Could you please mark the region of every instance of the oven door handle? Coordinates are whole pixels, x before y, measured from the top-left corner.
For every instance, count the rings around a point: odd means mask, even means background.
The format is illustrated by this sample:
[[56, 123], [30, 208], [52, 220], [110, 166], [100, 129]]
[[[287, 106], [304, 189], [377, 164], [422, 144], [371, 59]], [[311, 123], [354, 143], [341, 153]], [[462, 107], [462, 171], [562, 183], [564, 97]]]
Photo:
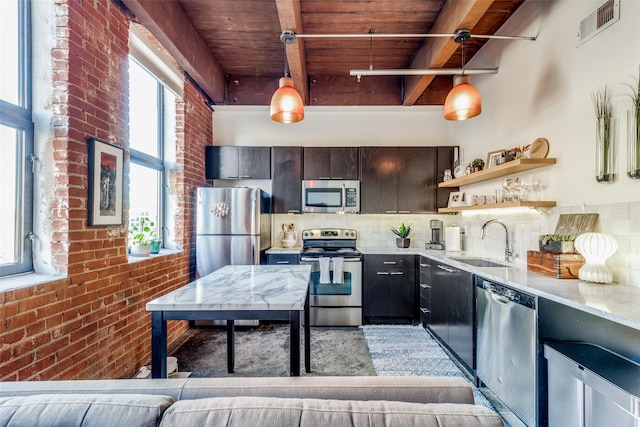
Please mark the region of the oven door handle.
[[[361, 262], [361, 258], [359, 257], [345, 257], [343, 258], [344, 262]], [[299, 262], [319, 262], [319, 258], [313, 258], [301, 257]]]

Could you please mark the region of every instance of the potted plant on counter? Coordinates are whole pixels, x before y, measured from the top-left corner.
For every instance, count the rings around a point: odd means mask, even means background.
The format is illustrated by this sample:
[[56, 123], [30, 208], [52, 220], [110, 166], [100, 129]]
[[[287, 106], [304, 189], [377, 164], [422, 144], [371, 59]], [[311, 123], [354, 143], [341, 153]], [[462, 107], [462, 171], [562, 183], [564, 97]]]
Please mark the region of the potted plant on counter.
[[142, 216], [130, 220], [129, 228], [128, 232], [130, 237], [130, 254], [133, 256], [140, 256], [145, 257], [150, 255], [151, 245], [152, 242], [158, 240], [158, 239], [155, 233], [155, 222], [148, 217]]
[[406, 226], [403, 222], [399, 228], [391, 227], [391, 231], [399, 237], [396, 240], [396, 246], [399, 248], [408, 248], [410, 245], [410, 240], [408, 237], [411, 231], [411, 226]]

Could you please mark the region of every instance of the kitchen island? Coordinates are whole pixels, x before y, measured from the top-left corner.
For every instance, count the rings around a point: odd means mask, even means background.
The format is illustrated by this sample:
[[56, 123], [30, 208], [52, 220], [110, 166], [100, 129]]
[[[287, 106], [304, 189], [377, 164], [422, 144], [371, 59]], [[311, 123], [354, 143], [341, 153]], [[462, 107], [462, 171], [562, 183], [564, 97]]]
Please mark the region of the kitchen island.
[[304, 313], [305, 334], [304, 338], [305, 366], [306, 371], [310, 372], [310, 345], [308, 297], [310, 274], [310, 266], [306, 265], [274, 266], [268, 265], [228, 265], [188, 284], [168, 294], [147, 303], [146, 310], [152, 312], [152, 378], [166, 378], [167, 332], [167, 320], [227, 320], [227, 359], [229, 373], [234, 371], [234, 320], [242, 319], [285, 320], [290, 321], [290, 375], [300, 376], [300, 314]]

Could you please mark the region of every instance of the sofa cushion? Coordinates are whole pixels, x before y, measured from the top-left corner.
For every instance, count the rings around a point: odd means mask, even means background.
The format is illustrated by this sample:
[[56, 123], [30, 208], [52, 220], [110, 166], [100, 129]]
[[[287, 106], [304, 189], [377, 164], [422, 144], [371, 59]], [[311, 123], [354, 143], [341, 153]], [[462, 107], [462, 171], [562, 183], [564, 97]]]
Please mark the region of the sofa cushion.
[[236, 427], [315, 427], [320, 426], [343, 427], [409, 427], [414, 426], [431, 427], [440, 427], [503, 426], [501, 418], [495, 413], [484, 407], [466, 404], [424, 404], [388, 401], [362, 401], [252, 397], [236, 397], [234, 398], [212, 398], [178, 401], [167, 410], [162, 420], [161, 427], [179, 427], [197, 425]]
[[171, 397], [133, 394], [110, 395], [104, 394], [44, 394], [38, 395], [0, 398], [0, 426], [25, 426], [72, 427], [77, 426], [92, 427], [157, 426], [164, 412], [173, 402]]
[[473, 404], [474, 400], [472, 388], [469, 382], [459, 377], [353, 376], [348, 377], [328, 376], [301, 376], [299, 377], [254, 377], [190, 378], [184, 385], [180, 399], [196, 399], [212, 397], [259, 396], [266, 397], [354, 400], [381, 400], [423, 403], [460, 403]]

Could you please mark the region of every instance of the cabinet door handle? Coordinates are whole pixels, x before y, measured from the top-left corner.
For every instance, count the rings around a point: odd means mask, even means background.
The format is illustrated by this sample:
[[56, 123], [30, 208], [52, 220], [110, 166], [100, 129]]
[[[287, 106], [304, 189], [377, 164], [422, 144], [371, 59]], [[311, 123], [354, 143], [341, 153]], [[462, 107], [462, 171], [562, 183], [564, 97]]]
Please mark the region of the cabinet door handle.
[[377, 272], [377, 275], [389, 275], [389, 272]]
[[276, 264], [288, 264], [291, 262], [289, 261], [277, 261]]
[[242, 179], [251, 179], [251, 176], [246, 175], [242, 176], [244, 175], [240, 175], [239, 178]]
[[385, 213], [389, 214], [396, 213], [398, 212], [395, 210], [387, 210], [389, 211], [385, 211]]
[[431, 311], [429, 309], [423, 308], [421, 306], [420, 311], [425, 314], [431, 313]]
[[332, 178], [328, 176], [321, 176], [317, 179], [324, 180], [329, 180]]
[[397, 212], [399, 213], [404, 214], [408, 214], [412, 211], [405, 210], [401, 210], [399, 211]]
[[239, 179], [239, 176], [228, 176], [224, 179]]
[[420, 263], [420, 267], [431, 268], [431, 265], [429, 264], [424, 264]]
[[454, 273], [457, 271], [453, 269], [442, 265], [437, 265], [438, 268], [448, 272], [450, 273]]
[[383, 264], [386, 265], [395, 265], [398, 263], [394, 261], [384, 261]]
[[422, 284], [421, 282], [420, 287], [426, 289], [431, 289], [432, 287], [433, 286], [426, 284]]
[[394, 275], [404, 275], [404, 272], [392, 272], [389, 274]]
[[300, 212], [299, 208], [298, 210], [288, 210], [287, 213], [300, 213]]

